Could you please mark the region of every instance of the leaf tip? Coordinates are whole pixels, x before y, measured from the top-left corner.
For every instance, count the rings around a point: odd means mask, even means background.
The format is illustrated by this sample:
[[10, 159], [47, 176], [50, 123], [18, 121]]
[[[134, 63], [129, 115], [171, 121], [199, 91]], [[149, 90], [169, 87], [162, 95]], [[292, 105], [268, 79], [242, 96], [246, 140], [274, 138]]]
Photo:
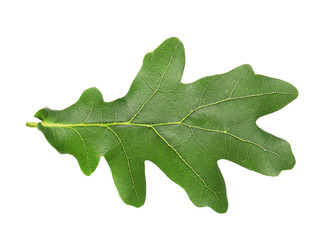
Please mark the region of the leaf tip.
[[99, 100], [103, 100], [103, 97], [101, 92], [96, 87], [92, 87], [87, 89], [81, 94], [81, 95], [79, 100], [83, 100], [85, 99], [90, 100], [94, 100], [92, 101], [99, 99]]
[[226, 213], [228, 210], [228, 203], [227, 201], [225, 205], [221, 205], [218, 207], [210, 207], [216, 212], [222, 214]]
[[299, 96], [299, 92], [297, 88], [293, 85], [291, 83], [292, 93], [294, 94], [295, 98], [293, 99], [295, 99]]
[[227, 205], [212, 206], [210, 205], [200, 206], [196, 206], [201, 208], [203, 207], [207, 207], [213, 210], [217, 213], [223, 214], [227, 212], [228, 210], [228, 202]]
[[170, 41], [181, 42], [180, 39], [174, 36], [171, 37], [165, 40], [166, 41]]
[[174, 46], [171, 48], [177, 48], [178, 46], [184, 48], [183, 45], [183, 44], [179, 38], [175, 37], [171, 37], [167, 39], [162, 43], [161, 42], [160, 46], [155, 50], [163, 48], [166, 46]]
[[125, 204], [136, 208], [139, 208], [143, 206], [145, 202], [145, 199], [142, 200], [140, 199], [135, 200], [135, 201], [131, 199], [127, 199], [123, 197], [120, 195], [121, 198]]
[[33, 116], [41, 120], [42, 121], [46, 119], [47, 119], [48, 112], [47, 114], [47, 112], [48, 108], [43, 108], [38, 111], [36, 112], [37, 113]]
[[82, 171], [85, 175], [86, 176], [91, 176], [93, 172], [91, 171], [86, 171], [82, 170]]
[[[86, 176], [91, 176], [96, 169], [99, 163], [100, 158], [96, 159], [90, 159], [90, 164], [86, 164], [89, 162], [83, 161], [83, 159], [76, 156], [74, 156], [77, 160], [81, 170]], [[97, 161], [94, 161], [95, 160]]]

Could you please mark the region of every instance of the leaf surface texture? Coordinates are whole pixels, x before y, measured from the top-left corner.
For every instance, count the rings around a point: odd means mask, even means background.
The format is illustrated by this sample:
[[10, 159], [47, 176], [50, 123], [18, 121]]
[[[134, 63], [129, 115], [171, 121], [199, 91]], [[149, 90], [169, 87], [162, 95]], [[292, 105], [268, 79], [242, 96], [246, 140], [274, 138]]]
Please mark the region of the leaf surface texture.
[[61, 153], [71, 154], [78, 160], [81, 170], [87, 175], [92, 174], [98, 165], [100, 157], [104, 156], [110, 166], [115, 184], [121, 197], [125, 203], [138, 207], [144, 204], [146, 192], [144, 161], [148, 160], [153, 162], [173, 181], [182, 187], [196, 206], [208, 206], [218, 212], [226, 212], [228, 205], [224, 180], [217, 164], [219, 159], [227, 159], [249, 169], [265, 175], [276, 176], [283, 170], [291, 169], [296, 162], [287, 142], [264, 131], [256, 125], [256, 120], [260, 117], [280, 109], [295, 99], [298, 95], [296, 88], [290, 84], [281, 80], [256, 74], [249, 65], [242, 65], [227, 73], [205, 77], [189, 84], [182, 84], [181, 80], [185, 62], [184, 45], [176, 38], [169, 38], [154, 51], [147, 54], [144, 58], [142, 67], [133, 82], [126, 96], [111, 102], [105, 102], [99, 90], [92, 88], [85, 91], [77, 102], [68, 108], [59, 111], [43, 108], [34, 115], [41, 120], [37, 125], [51, 145]]

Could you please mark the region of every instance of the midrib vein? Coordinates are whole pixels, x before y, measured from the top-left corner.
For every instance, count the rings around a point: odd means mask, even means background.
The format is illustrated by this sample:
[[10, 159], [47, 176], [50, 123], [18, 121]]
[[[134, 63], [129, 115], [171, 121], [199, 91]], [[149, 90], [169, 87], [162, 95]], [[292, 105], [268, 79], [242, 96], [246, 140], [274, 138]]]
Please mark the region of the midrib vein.
[[278, 155], [278, 154], [270, 150], [265, 149], [264, 147], [256, 143], [249, 140], [244, 139], [227, 131], [228, 130], [219, 130], [201, 127], [184, 123], [185, 122], [178, 121], [180, 122], [171, 122], [156, 124], [139, 124], [127, 122], [106, 123], [106, 124], [101, 123], [99, 124], [59, 124], [47, 123], [41, 122], [42, 126], [47, 127], [71, 128], [78, 127], [105, 127], [109, 129], [112, 129], [109, 127], [114, 126], [120, 126], [124, 125], [129, 126], [135, 126], [151, 128], [155, 131], [155, 127], [171, 125], [180, 125], [205, 131], [209, 132], [213, 132], [223, 134], [225, 134], [243, 142], [252, 144], [262, 149], [263, 151], [271, 153]]
[[49, 127], [103, 127], [111, 126], [124, 125], [132, 126], [149, 127], [159, 126], [172, 125], [180, 124], [183, 122], [192, 114], [197, 111], [204, 108], [216, 105], [222, 103], [235, 100], [239, 100], [248, 98], [265, 96], [268, 95], [278, 94], [287, 95], [293, 94], [295, 93], [274, 92], [270, 92], [268, 93], [262, 93], [236, 97], [231, 97], [211, 103], [200, 106], [192, 110], [181, 119], [180, 121], [176, 122], [169, 122], [153, 124], [133, 123], [132, 121], [134, 118], [126, 122], [118, 122], [96, 123], [57, 123], [45, 122], [41, 122], [42, 126]]
[[130, 121], [126, 122], [121, 122], [99, 123], [57, 123], [41, 122], [40, 124], [45, 127], [73, 128], [76, 127], [105, 127], [109, 129], [113, 126], [132, 126], [152, 128], [156, 132], [154, 127], [164, 126], [171, 125], [183, 125], [187, 127], [205, 131], [210, 132], [214, 132], [227, 135], [245, 143], [251, 144], [263, 150], [265, 153], [268, 152], [275, 155], [280, 158], [286, 161], [288, 161], [281, 156], [275, 152], [267, 149], [260, 145], [252, 141], [244, 139], [225, 130], [219, 130], [204, 128], [198, 126], [190, 125], [183, 122], [193, 113], [203, 108], [213, 106], [222, 103], [234, 100], [244, 99], [254, 97], [260, 97], [266, 95], [280, 94], [287, 95], [293, 94], [295, 93], [273, 92], [263, 93], [243, 96], [237, 97], [230, 97], [219, 101], [204, 105], [198, 107], [192, 110], [179, 121], [177, 122], [169, 122], [152, 124], [134, 123]]
[[127, 122], [122, 122], [102, 123], [72, 123], [74, 124], [68, 123], [57, 123], [41, 122], [41, 125], [45, 127], [58, 127], [63, 128], [82, 127], [101, 127], [120, 126], [124, 125], [129, 126], [149, 127], [159, 126], [174, 125], [181, 124], [181, 122], [171, 122], [152, 124], [146, 124]]

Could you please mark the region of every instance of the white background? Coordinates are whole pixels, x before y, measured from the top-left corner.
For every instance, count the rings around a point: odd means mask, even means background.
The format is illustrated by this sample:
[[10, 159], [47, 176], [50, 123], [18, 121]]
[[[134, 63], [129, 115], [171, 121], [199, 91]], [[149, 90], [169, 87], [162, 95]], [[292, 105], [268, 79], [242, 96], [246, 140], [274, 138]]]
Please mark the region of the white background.
[[[0, 195], [0, 239], [215, 239], [334, 239], [335, 205], [334, 113], [335, 45], [334, 29], [335, 17], [332, 1], [213, 1], [115, 1], [14, 1], [0, 2], [0, 88], [1, 120]], [[141, 65], [144, 54], [155, 49], [163, 40], [175, 35], [184, 43], [186, 51], [186, 65], [183, 82], [192, 82], [204, 76], [226, 72], [244, 63], [250, 63], [257, 73], [286, 80], [296, 86], [300, 93], [299, 98], [283, 109], [259, 120], [258, 124], [267, 131], [290, 142], [297, 162], [293, 170], [283, 172], [279, 177], [266, 177], [224, 160], [218, 163], [226, 181], [229, 206], [227, 214], [218, 214], [208, 208], [197, 208], [191, 203], [183, 189], [172, 182], [152, 163], [146, 161], [147, 196], [145, 205], [138, 209], [124, 204], [119, 197], [106, 162], [102, 159], [96, 171], [89, 178], [82, 174], [76, 161], [71, 155], [61, 155], [48, 144], [41, 132], [25, 127], [25, 121], [37, 121], [32, 117], [38, 109], [47, 106], [54, 109], [62, 109], [74, 103], [85, 89], [94, 86], [101, 90], [107, 102], [126, 94], [131, 83]]]

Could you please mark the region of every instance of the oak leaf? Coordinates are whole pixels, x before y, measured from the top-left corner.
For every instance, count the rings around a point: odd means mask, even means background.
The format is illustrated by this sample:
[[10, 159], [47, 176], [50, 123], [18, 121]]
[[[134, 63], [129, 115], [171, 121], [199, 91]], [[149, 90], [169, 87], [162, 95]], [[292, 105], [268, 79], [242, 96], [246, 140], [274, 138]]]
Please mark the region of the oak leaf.
[[104, 102], [102, 95], [95, 87], [85, 91], [77, 102], [68, 108], [58, 111], [43, 108], [34, 115], [42, 121], [38, 123], [27, 123], [28, 126], [36, 126], [43, 133], [50, 144], [61, 153], [71, 154], [78, 160], [81, 170], [87, 175], [93, 174], [102, 156], [106, 159], [110, 167], [118, 192], [125, 203], [138, 207], [144, 204], [146, 192], [144, 161], [148, 160], [153, 162], [173, 181], [184, 188], [192, 202], [199, 207], [208, 206], [218, 212], [226, 212], [228, 206], [225, 183], [217, 164], [219, 159], [227, 159], [249, 169], [265, 175], [276, 176], [283, 170], [291, 169], [296, 162], [287, 142], [264, 131], [256, 125], [256, 120], [260, 117], [279, 110], [297, 97], [298, 93], [295, 87], [284, 81], [256, 74], [249, 65], [243, 65], [227, 73], [205, 77], [189, 84], [181, 83], [185, 60], [183, 44], [176, 38], [170, 38], [164, 42], [154, 51], [146, 54], [141, 68], [125, 97], [109, 102]]

